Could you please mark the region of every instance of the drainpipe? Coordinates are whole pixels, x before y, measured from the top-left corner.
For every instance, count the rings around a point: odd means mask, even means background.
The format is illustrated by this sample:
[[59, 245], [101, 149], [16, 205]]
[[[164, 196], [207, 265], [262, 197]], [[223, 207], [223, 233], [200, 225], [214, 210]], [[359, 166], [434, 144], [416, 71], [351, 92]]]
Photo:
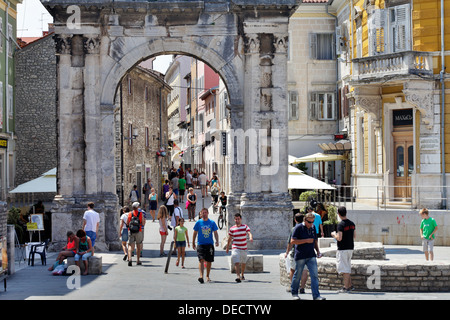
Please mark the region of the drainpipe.
[[441, 0], [441, 69], [440, 73], [441, 91], [441, 139], [442, 147], [441, 145], [442, 150], [441, 154], [442, 160], [442, 174], [443, 196], [443, 200], [442, 207], [447, 210], [447, 202], [446, 175], [445, 152], [445, 83], [444, 76], [446, 67], [445, 66], [445, 51], [444, 44], [445, 44], [444, 40], [445, 36], [444, 31], [444, 0]]
[[8, 73], [9, 67], [9, 41], [10, 37], [8, 25], [10, 2], [6, 1], [7, 6], [5, 13], [6, 38], [5, 49], [5, 83], [4, 88], [5, 95], [4, 93], [6, 103], [4, 104], [5, 108], [6, 128], [6, 133], [11, 135], [11, 141], [8, 137], [8, 146], [5, 158], [5, 169], [4, 171], [6, 175], [5, 179], [6, 185], [5, 191], [9, 192], [10, 187], [9, 170], [10, 164], [9, 155], [9, 151], [11, 147], [10, 141], [12, 142], [13, 136], [9, 129], [9, 109], [8, 105], [9, 97], [9, 71]]
[[[338, 70], [339, 72], [338, 65], [339, 61], [336, 55], [336, 63], [335, 67], [336, 71], [336, 89], [335, 87], [336, 93], [336, 97], [335, 101], [337, 102], [339, 88], [338, 83], [339, 77]], [[328, 2], [325, 7], [326, 9], [326, 14], [335, 19], [335, 28], [334, 33], [336, 36], [336, 30], [338, 26], [338, 20], [337, 16], [335, 16], [329, 13], [328, 9], [330, 5], [331, 5], [333, 1]], [[340, 104], [336, 103], [336, 107], [335, 106], [336, 114], [336, 118], [338, 118], [338, 114], [340, 110], [339, 110], [337, 106]], [[339, 127], [339, 120], [337, 120], [336, 130], [336, 134], [340, 132]], [[334, 50], [336, 51], [337, 43], [340, 40], [335, 37], [335, 46]]]

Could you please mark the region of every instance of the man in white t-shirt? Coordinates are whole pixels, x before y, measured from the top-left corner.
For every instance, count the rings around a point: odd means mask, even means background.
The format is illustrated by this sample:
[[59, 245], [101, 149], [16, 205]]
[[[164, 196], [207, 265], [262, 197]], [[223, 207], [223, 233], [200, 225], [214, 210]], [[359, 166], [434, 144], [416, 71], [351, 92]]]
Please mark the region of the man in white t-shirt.
[[172, 202], [174, 202], [174, 210], [173, 214], [171, 218], [171, 224], [174, 228], [179, 225], [179, 221], [182, 217], [183, 219], [183, 214], [182, 210], [179, 206], [179, 201], [180, 200], [176, 199]]
[[205, 198], [207, 189], [205, 188], [207, 188], [206, 183], [207, 185], [207, 178], [204, 172], [201, 172], [201, 173], [198, 178], [199, 186], [200, 184], [202, 194], [202, 198]]
[[234, 226], [230, 228], [228, 235], [229, 235], [226, 250], [228, 254], [230, 245], [232, 242], [232, 254], [231, 259], [235, 266], [236, 277], [236, 282], [240, 282], [245, 279], [244, 274], [246, 264], [247, 256], [247, 233], [249, 236], [249, 241], [253, 243], [253, 237], [248, 226], [242, 223], [242, 218], [240, 213], [236, 213], [234, 218], [235, 222]]
[[94, 203], [92, 202], [87, 203], [88, 210], [84, 212], [83, 219], [83, 225], [82, 229], [85, 231], [87, 236], [91, 239], [92, 245], [92, 255], [94, 255], [94, 246], [98, 231], [100, 219], [99, 215], [96, 211], [92, 210], [94, 209]]

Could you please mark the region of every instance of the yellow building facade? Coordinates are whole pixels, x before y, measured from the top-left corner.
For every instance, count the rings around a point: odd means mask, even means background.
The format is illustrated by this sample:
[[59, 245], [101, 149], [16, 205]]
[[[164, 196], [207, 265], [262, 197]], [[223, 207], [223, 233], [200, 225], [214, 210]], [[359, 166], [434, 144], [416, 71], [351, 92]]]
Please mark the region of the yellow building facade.
[[450, 182], [447, 175], [450, 171], [450, 78], [445, 68], [450, 65], [450, 0], [349, 0], [336, 0], [323, 5], [328, 7], [327, 11], [336, 16], [336, 51], [338, 63], [338, 102], [336, 106], [340, 130], [347, 134], [352, 144], [351, 159], [352, 168], [351, 181], [353, 197], [362, 201], [390, 204], [405, 204], [412, 207], [425, 207], [436, 208], [447, 207]]

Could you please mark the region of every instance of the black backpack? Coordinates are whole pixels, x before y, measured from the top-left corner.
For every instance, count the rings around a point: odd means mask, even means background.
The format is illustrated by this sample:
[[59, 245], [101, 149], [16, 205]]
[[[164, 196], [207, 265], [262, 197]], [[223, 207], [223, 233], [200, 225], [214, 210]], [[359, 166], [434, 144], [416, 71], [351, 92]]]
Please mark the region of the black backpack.
[[140, 218], [141, 212], [138, 212], [138, 215], [136, 216], [135, 217], [134, 212], [131, 212], [131, 217], [129, 225], [129, 229], [130, 233], [138, 233], [140, 230]]

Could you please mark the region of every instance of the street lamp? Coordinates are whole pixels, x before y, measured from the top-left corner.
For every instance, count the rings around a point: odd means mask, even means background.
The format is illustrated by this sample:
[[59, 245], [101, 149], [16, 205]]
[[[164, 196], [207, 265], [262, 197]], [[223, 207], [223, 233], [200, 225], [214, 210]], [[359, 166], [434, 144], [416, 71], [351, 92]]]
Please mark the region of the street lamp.
[[123, 139], [126, 140], [132, 140], [137, 138], [138, 136], [138, 131], [137, 129], [133, 129], [132, 132], [133, 133], [131, 137], [129, 137], [123, 136]]

